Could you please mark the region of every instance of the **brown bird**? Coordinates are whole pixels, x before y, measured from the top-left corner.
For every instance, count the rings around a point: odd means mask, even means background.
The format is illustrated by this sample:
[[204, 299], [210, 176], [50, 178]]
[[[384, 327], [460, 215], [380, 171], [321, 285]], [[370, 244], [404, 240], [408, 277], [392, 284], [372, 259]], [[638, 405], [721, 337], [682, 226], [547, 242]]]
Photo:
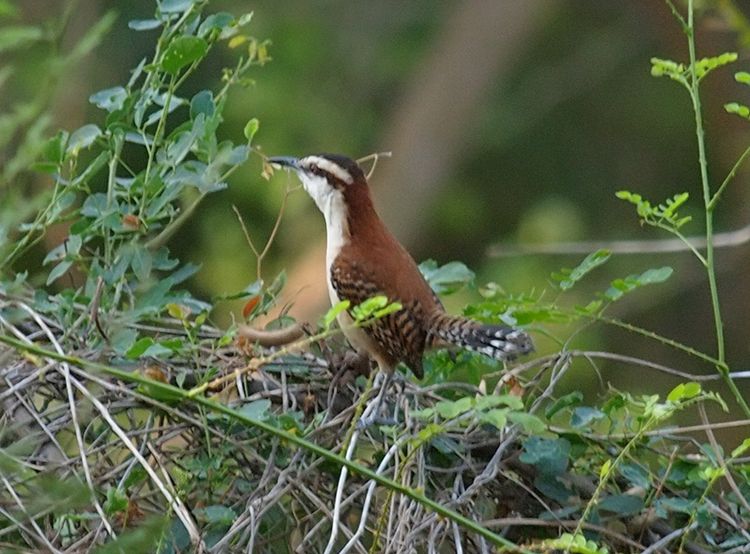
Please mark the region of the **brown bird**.
[[294, 170], [307, 193], [312, 197], [325, 218], [327, 234], [326, 272], [330, 299], [333, 305], [343, 300], [351, 301], [350, 309], [371, 297], [382, 295], [402, 306], [399, 310], [363, 327], [353, 327], [351, 313], [343, 312], [337, 317], [345, 335], [355, 349], [370, 356], [387, 375], [391, 375], [399, 362], [404, 362], [418, 378], [423, 376], [422, 361], [426, 348], [454, 345], [500, 360], [509, 360], [533, 350], [532, 340], [524, 331], [501, 325], [486, 325], [464, 317], [449, 315], [422, 275], [412, 257], [389, 231], [375, 210], [365, 174], [356, 162], [344, 156], [331, 154], [318, 154], [301, 158], [285, 157], [269, 157], [269, 163]]

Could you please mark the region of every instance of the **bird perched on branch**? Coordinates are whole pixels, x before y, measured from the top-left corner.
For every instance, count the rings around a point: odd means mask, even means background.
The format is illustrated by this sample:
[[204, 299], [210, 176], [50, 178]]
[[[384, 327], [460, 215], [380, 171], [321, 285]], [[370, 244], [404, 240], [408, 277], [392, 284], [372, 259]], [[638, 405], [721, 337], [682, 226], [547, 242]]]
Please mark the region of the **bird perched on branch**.
[[273, 157], [268, 160], [271, 164], [290, 169], [296, 173], [304, 188], [324, 215], [327, 233], [326, 273], [330, 300], [334, 305], [348, 299], [353, 307], [374, 296], [383, 295], [402, 308], [363, 327], [353, 327], [351, 315], [345, 311], [337, 317], [347, 339], [358, 351], [369, 354], [386, 374], [391, 375], [400, 361], [406, 364], [417, 377], [422, 377], [422, 360], [425, 349], [446, 345], [454, 345], [500, 360], [509, 360], [533, 350], [532, 340], [524, 331], [501, 325], [486, 325], [464, 317], [449, 315], [422, 275], [412, 257], [389, 231], [375, 210], [365, 174], [356, 162], [342, 155], [320, 154], [301, 158]]

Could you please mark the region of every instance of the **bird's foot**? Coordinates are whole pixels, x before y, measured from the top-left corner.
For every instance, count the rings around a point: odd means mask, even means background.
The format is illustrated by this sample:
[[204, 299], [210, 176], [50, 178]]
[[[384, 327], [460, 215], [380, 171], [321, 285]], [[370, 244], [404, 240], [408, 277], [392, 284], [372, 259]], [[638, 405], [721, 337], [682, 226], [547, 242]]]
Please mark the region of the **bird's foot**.
[[394, 415], [387, 416], [376, 413], [373, 413], [368, 415], [363, 415], [357, 422], [356, 426], [357, 430], [364, 430], [373, 426], [384, 426], [397, 425], [398, 421]]

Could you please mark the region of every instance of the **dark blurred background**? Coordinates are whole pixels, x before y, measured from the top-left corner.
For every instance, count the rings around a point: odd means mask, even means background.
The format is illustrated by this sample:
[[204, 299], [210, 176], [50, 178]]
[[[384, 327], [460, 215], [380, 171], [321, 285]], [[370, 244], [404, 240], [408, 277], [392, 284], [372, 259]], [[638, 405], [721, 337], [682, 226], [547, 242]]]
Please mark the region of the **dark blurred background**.
[[[241, 142], [243, 124], [252, 116], [262, 123], [256, 141], [266, 154], [301, 154], [331, 151], [356, 157], [389, 150], [394, 156], [379, 162], [372, 184], [381, 214], [417, 259], [461, 260], [477, 272], [477, 283], [498, 282], [506, 291], [539, 293], [548, 288], [550, 272], [577, 265], [583, 254], [508, 255], [515, 247], [564, 241], [669, 238], [639, 224], [633, 208], [614, 197], [617, 190], [628, 189], [656, 201], [687, 190], [694, 221], [683, 229], [688, 236], [702, 234], [701, 197], [693, 117], [687, 93], [672, 81], [650, 77], [651, 56], [687, 60], [686, 40], [665, 2], [656, 1], [603, 2], [599, 0], [291, 1], [279, 2], [215, 1], [209, 11], [255, 12], [248, 32], [259, 39], [270, 39], [272, 62], [253, 72], [254, 86], [232, 92], [226, 114], [225, 136]], [[190, 286], [200, 298], [238, 291], [255, 279], [255, 261], [231, 207], [237, 205], [256, 243], [265, 241], [281, 203], [286, 176], [263, 180], [258, 156], [233, 176], [228, 190], [210, 196], [169, 247], [183, 260], [203, 264]], [[688, 253], [618, 256], [586, 278], [566, 302], [585, 304], [612, 279], [667, 264], [676, 269], [669, 282], [636, 292], [617, 305], [612, 314], [708, 352], [716, 350], [705, 272]], [[152, 0], [107, 1], [78, 1], [62, 45], [70, 44], [109, 9], [119, 17], [103, 43], [55, 87], [53, 128], [73, 129], [87, 122], [101, 122], [102, 114], [86, 101], [90, 93], [128, 81], [129, 72], [153, 47], [157, 32], [132, 32], [126, 22], [153, 16]], [[750, 102], [750, 89], [733, 81], [733, 71], [749, 70], [747, 4], [728, 0], [700, 1], [698, 56], [738, 51], [739, 62], [711, 75], [702, 87], [711, 180], [716, 188], [750, 140], [750, 124], [723, 111], [724, 102]], [[325, 307], [323, 264], [324, 220], [301, 190], [293, 195], [263, 271], [267, 281], [285, 267], [289, 278], [285, 299], [296, 317], [314, 319]], [[749, 248], [742, 245], [718, 252], [719, 285], [726, 326], [728, 358], [733, 370], [750, 369]], [[574, 345], [641, 356], [688, 371], [712, 372], [706, 365], [638, 336], [599, 326], [580, 336]], [[748, 169], [742, 168], [715, 215], [719, 232], [742, 228], [750, 222]], [[649, 371], [647, 380], [630, 366], [602, 366], [604, 380], [638, 393], [675, 383]], [[190, 85], [195, 91], [216, 85], [222, 69], [234, 59], [223, 42]], [[8, 105], [36, 87], [33, 50], [25, 72], [0, 89], [0, 103]], [[55, 0], [23, 0], [21, 21], [53, 20], [64, 4]], [[474, 289], [447, 299], [452, 311], [480, 298]], [[224, 306], [213, 319], [225, 325], [242, 304]], [[566, 329], [549, 329], [564, 339]]]

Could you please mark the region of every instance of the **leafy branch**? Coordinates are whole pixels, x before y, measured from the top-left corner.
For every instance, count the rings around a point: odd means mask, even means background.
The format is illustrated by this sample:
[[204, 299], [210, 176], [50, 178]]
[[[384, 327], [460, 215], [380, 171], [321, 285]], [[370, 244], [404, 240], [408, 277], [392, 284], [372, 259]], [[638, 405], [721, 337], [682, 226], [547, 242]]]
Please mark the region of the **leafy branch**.
[[[743, 161], [750, 155], [749, 149], [742, 154], [717, 190], [713, 193], [709, 179], [702, 111], [699, 87], [702, 80], [714, 70], [737, 61], [737, 53], [730, 52], [712, 57], [697, 59], [695, 39], [694, 7], [693, 0], [688, 0], [687, 17], [683, 17], [671, 2], [667, 0], [668, 5], [680, 23], [687, 38], [690, 63], [686, 64], [659, 58], [652, 58], [651, 74], [656, 77], [666, 76], [682, 85], [688, 92], [693, 108], [705, 221], [706, 252], [705, 257], [680, 233], [679, 228], [690, 220], [678, 217], [676, 209], [688, 199], [687, 192], [677, 195], [665, 203], [654, 207], [639, 196], [626, 191], [618, 192], [619, 197], [635, 204], [639, 214], [646, 223], [666, 230], [676, 235], [688, 246], [705, 268], [709, 285], [716, 338], [717, 360], [716, 368], [731, 391], [735, 399], [746, 415], [750, 416], [750, 407], [729, 375], [729, 369], [725, 357], [724, 327], [716, 278], [713, 218], [719, 198]], [[750, 108], [736, 103], [725, 105], [727, 111], [746, 118], [750, 115]], [[750, 84], [750, 74], [740, 73], [735, 76], [738, 82]]]

